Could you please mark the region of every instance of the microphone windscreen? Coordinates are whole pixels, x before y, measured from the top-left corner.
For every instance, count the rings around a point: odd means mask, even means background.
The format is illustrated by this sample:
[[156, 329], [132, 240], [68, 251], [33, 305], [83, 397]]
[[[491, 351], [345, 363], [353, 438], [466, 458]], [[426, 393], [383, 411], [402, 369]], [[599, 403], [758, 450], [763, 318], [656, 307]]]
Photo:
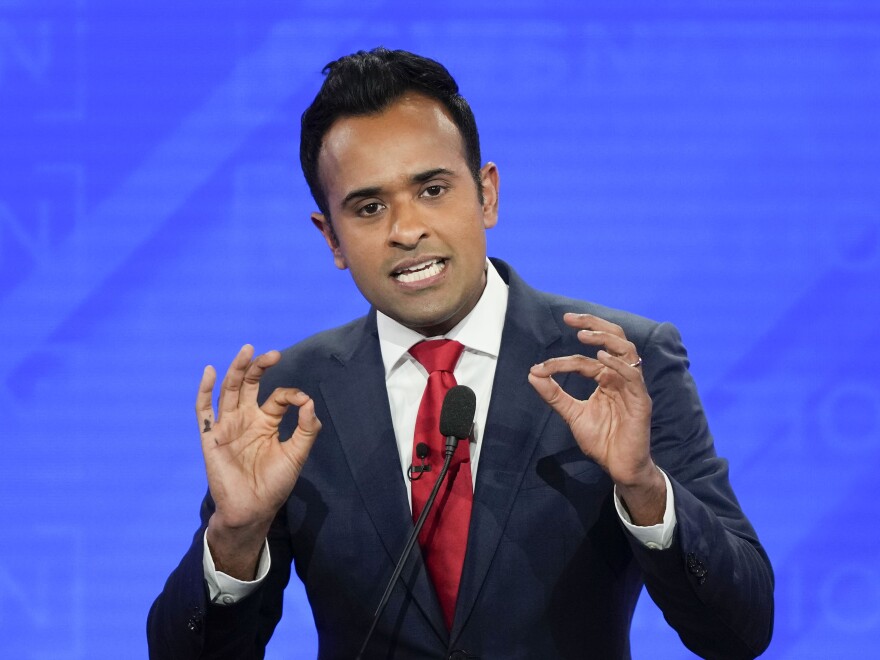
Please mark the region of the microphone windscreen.
[[464, 439], [469, 436], [474, 420], [476, 408], [476, 395], [470, 387], [458, 385], [451, 388], [445, 396], [441, 410], [440, 419], [440, 433], [445, 437], [453, 436], [459, 439]]

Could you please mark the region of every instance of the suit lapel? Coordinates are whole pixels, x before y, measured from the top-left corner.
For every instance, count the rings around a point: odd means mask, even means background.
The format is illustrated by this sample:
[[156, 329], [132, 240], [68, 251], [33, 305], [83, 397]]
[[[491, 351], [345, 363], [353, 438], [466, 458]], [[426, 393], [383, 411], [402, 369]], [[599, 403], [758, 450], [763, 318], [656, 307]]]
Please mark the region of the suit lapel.
[[[390, 567], [387, 572], [389, 578], [413, 526], [392, 423], [375, 320], [375, 310], [364, 321], [363, 328], [356, 333], [351, 344], [332, 356], [337, 361], [339, 369], [321, 383], [320, 388], [352, 475], [366, 510], [385, 548]], [[445, 644], [447, 633], [438, 601], [416, 544], [400, 580]]]
[[[530, 463], [539, 437], [552, 411], [537, 395], [527, 381], [529, 367], [547, 358], [552, 352], [551, 346], [562, 338], [560, 320], [553, 319], [550, 309], [534, 292], [502, 263], [495, 262], [497, 269], [509, 283], [508, 307], [479, 462], [467, 551], [451, 638], [455, 640], [467, 621], [487, 574], [503, 532], [521, 482]], [[564, 385], [566, 377], [557, 380]]]

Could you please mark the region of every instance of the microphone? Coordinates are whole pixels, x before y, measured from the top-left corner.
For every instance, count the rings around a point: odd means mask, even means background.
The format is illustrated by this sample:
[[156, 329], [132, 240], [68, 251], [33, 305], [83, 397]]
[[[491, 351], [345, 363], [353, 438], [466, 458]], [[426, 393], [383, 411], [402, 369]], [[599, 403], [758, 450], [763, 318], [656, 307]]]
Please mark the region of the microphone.
[[423, 473], [431, 470], [431, 465], [426, 463], [424, 459], [428, 456], [429, 448], [427, 444], [423, 442], [421, 442], [416, 445], [416, 455], [421, 461], [421, 465], [413, 465], [412, 462], [407, 470], [407, 476], [410, 481], [415, 481], [421, 478], [422, 474]]
[[455, 450], [459, 440], [467, 438], [471, 435], [476, 409], [476, 396], [471, 388], [461, 385], [456, 385], [447, 392], [441, 410], [439, 428], [442, 435], [446, 437], [446, 443], [444, 456], [447, 458], [451, 457]]
[[[446, 437], [445, 460], [437, 479], [422, 511], [409, 537], [374, 615], [371, 626], [358, 653], [356, 660], [361, 660], [375, 629], [379, 619], [386, 606], [392, 591], [401, 573], [433, 504], [440, 487], [445, 478], [459, 440], [469, 437], [472, 429], [476, 410], [476, 396], [472, 389], [461, 384], [451, 388], [445, 395], [441, 410], [439, 427], [441, 434]], [[421, 450], [418, 444], [416, 448], [417, 456]], [[424, 452], [427, 456], [427, 445]]]

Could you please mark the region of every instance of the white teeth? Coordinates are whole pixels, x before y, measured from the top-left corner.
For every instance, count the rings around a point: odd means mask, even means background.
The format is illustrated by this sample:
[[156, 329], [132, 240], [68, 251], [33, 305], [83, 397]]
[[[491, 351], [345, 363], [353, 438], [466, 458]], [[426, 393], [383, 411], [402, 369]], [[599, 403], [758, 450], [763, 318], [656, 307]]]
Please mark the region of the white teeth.
[[415, 270], [406, 270], [395, 275], [397, 280], [404, 283], [410, 283], [415, 282], [432, 277], [440, 273], [445, 267], [445, 263], [439, 260], [419, 267]]

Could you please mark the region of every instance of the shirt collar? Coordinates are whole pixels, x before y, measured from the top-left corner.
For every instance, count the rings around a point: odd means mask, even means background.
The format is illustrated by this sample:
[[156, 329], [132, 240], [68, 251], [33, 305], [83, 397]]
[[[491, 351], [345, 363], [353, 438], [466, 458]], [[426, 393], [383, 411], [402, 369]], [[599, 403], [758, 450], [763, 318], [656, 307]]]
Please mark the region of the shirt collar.
[[[482, 294], [476, 305], [466, 317], [442, 337], [432, 337], [431, 339], [445, 338], [457, 340], [464, 345], [467, 351], [479, 353], [496, 358], [499, 353], [508, 297], [508, 287], [497, 272], [494, 266], [487, 259], [486, 278], [486, 285]], [[419, 342], [426, 339], [423, 335], [399, 323], [377, 310], [377, 327], [386, 380], [397, 367], [409, 358], [409, 348]]]

